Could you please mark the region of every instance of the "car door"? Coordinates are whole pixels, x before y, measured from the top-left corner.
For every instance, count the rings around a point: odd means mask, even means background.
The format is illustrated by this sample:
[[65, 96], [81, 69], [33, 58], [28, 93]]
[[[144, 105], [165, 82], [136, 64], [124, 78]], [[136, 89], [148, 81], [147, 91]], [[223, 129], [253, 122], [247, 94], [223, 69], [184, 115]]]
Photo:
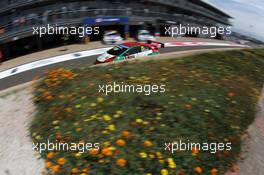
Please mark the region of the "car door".
[[137, 57], [141, 57], [151, 55], [153, 51], [152, 50], [150, 47], [145, 46], [141, 46], [141, 52], [138, 53]]
[[139, 46], [135, 46], [131, 48], [124, 54], [126, 60], [127, 59], [131, 59], [136, 58], [141, 51], [141, 48]]

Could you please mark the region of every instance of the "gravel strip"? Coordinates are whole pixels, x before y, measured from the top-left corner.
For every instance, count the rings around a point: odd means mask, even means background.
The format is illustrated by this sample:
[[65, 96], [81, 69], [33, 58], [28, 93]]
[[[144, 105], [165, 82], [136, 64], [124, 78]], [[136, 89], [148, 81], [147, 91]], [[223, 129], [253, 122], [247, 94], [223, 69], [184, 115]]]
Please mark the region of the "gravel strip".
[[12, 91], [3, 93], [1, 91], [0, 98], [0, 104], [1, 108], [0, 113], [0, 175], [41, 175], [44, 168], [44, 161], [38, 158], [38, 156], [36, 152], [32, 150], [32, 144], [31, 139], [29, 136], [28, 125], [34, 114], [34, 106], [32, 100], [32, 94], [30, 88], [26, 88], [20, 85], [23, 90], [15, 89], [17, 90], [12, 89]]
[[254, 123], [251, 126], [248, 131], [249, 133], [249, 137], [245, 145], [245, 149], [249, 148], [248, 149], [244, 156], [243, 155], [241, 156], [245, 159], [244, 160], [240, 165], [240, 175], [247, 175], [251, 174], [258, 175], [263, 175], [264, 173], [264, 148], [263, 150], [264, 142], [264, 88], [263, 88], [261, 97], [259, 103], [259, 111], [256, 118]]
[[225, 174], [228, 175], [263, 175], [264, 173], [264, 148], [263, 150], [264, 142], [264, 86], [261, 94], [262, 94], [259, 101], [258, 108], [258, 112], [256, 118], [254, 122], [248, 129], [248, 134], [245, 138], [242, 149], [241, 159], [238, 164], [233, 167], [230, 171]]

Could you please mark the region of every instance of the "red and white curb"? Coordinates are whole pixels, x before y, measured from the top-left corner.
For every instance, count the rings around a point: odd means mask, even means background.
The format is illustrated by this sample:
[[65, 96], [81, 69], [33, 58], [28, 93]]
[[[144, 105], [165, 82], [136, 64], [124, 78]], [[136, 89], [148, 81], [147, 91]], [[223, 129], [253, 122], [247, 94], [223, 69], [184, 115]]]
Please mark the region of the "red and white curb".
[[[77, 52], [48, 58], [46, 59], [40, 60], [25, 64], [17, 66], [7, 70], [0, 72], [0, 80], [20, 73], [38, 68], [58, 63], [66, 61], [78, 59], [91, 56], [99, 55], [105, 52], [111, 48], [112, 47], [106, 47], [108, 48], [103, 48], [90, 50]], [[236, 44], [221, 43], [205, 42], [167, 42], [169, 43], [165, 43], [165, 47], [173, 47], [194, 46], [216, 46], [235, 47], [250, 47], [248, 46]]]

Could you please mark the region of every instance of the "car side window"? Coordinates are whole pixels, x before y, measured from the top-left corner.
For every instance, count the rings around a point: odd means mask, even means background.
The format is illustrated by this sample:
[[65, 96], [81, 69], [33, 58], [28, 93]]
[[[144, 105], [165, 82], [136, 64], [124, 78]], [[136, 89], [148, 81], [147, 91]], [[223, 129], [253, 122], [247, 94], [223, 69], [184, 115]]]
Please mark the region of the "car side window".
[[146, 46], [141, 46], [141, 52], [147, 51], [151, 49], [150, 48]]
[[141, 52], [141, 48], [137, 46], [138, 47], [134, 47], [130, 49], [127, 53], [130, 55], [136, 54], [140, 52]]

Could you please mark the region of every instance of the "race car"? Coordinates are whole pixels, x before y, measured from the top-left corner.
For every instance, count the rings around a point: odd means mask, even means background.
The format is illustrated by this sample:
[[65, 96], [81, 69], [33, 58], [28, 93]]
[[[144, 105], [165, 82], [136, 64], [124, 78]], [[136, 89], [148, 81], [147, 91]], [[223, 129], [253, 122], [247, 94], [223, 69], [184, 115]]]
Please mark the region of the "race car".
[[106, 31], [104, 34], [103, 39], [103, 43], [106, 44], [111, 44], [120, 43], [124, 40], [123, 39], [117, 31], [113, 30], [109, 31]]
[[147, 30], [139, 30], [136, 38], [138, 41], [146, 42], [147, 41], [154, 41], [155, 39], [155, 37]]
[[131, 59], [144, 56], [155, 55], [160, 53], [158, 49], [159, 48], [164, 47], [164, 44], [162, 43], [150, 41], [147, 42], [149, 43], [132, 42], [128, 42], [121, 44], [115, 46], [106, 52], [99, 56], [96, 60], [95, 64], [99, 64], [102, 63], [119, 61], [124, 60]]

